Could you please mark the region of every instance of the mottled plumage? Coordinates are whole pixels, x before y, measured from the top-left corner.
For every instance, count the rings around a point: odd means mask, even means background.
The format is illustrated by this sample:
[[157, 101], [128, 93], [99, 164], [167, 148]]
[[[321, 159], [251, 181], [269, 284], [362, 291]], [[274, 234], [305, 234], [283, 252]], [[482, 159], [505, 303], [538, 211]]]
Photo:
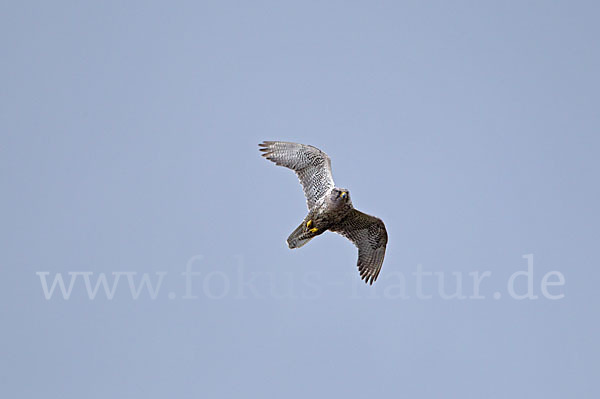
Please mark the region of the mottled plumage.
[[384, 223], [378, 218], [365, 214], [353, 208], [348, 189], [336, 188], [333, 181], [330, 158], [324, 152], [313, 146], [295, 143], [272, 141], [266, 141], [258, 145], [263, 156], [277, 164], [294, 170], [302, 184], [307, 201], [309, 212], [303, 221], [290, 235], [287, 240], [288, 245], [291, 249], [299, 248], [315, 237], [329, 230], [340, 234], [349, 239], [358, 249], [358, 260], [357, 265], [362, 279], [371, 284], [377, 279], [383, 262], [388, 238]]

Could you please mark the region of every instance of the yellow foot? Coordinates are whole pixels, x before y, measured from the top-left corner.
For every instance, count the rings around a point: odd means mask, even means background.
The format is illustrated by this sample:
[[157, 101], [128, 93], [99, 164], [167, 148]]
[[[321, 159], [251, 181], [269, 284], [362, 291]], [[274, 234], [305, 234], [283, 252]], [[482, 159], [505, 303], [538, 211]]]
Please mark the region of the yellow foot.
[[313, 228], [309, 230], [311, 233], [314, 233], [318, 231], [318, 228]]
[[312, 226], [313, 222], [314, 221], [310, 220], [306, 223], [306, 227], [309, 228]]

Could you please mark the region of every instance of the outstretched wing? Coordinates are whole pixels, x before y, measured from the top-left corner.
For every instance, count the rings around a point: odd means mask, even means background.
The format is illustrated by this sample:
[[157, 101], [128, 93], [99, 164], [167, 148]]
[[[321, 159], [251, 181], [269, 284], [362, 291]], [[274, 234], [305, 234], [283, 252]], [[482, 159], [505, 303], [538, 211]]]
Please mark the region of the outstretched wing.
[[329, 229], [340, 234], [352, 241], [358, 249], [358, 260], [357, 264], [361, 278], [367, 283], [371, 284], [377, 279], [383, 263], [388, 238], [386, 229], [384, 223], [378, 218], [368, 215], [357, 210], [353, 209], [345, 219], [339, 224]]
[[303, 187], [304, 193], [307, 200], [307, 205], [309, 210], [328, 192], [334, 187], [330, 159], [324, 152], [313, 146], [295, 143], [275, 141], [265, 141], [259, 145], [263, 156], [277, 164], [294, 170], [298, 177]]

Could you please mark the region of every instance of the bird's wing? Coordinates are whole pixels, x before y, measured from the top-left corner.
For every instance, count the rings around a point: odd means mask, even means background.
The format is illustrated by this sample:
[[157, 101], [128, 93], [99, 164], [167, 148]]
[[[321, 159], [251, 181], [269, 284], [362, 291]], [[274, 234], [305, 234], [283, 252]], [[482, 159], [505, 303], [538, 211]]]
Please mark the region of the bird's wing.
[[309, 210], [334, 187], [334, 183], [332, 175], [330, 158], [324, 152], [313, 146], [295, 143], [275, 141], [265, 141], [259, 145], [263, 156], [277, 164], [294, 170], [298, 177], [303, 187], [304, 193], [307, 200], [307, 205]]
[[340, 234], [352, 241], [358, 249], [358, 260], [357, 264], [361, 278], [367, 283], [371, 284], [377, 279], [383, 263], [388, 238], [386, 229], [384, 223], [378, 218], [368, 215], [357, 210], [353, 209], [345, 219], [339, 224], [329, 229]]

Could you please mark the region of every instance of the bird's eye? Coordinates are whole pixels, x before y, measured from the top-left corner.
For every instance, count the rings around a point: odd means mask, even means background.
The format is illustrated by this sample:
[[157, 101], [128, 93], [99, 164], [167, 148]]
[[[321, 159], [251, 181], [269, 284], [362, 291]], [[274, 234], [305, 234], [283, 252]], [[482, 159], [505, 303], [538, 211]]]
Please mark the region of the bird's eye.
[[347, 195], [347, 192], [341, 192], [340, 196], [342, 199], [346, 199]]

